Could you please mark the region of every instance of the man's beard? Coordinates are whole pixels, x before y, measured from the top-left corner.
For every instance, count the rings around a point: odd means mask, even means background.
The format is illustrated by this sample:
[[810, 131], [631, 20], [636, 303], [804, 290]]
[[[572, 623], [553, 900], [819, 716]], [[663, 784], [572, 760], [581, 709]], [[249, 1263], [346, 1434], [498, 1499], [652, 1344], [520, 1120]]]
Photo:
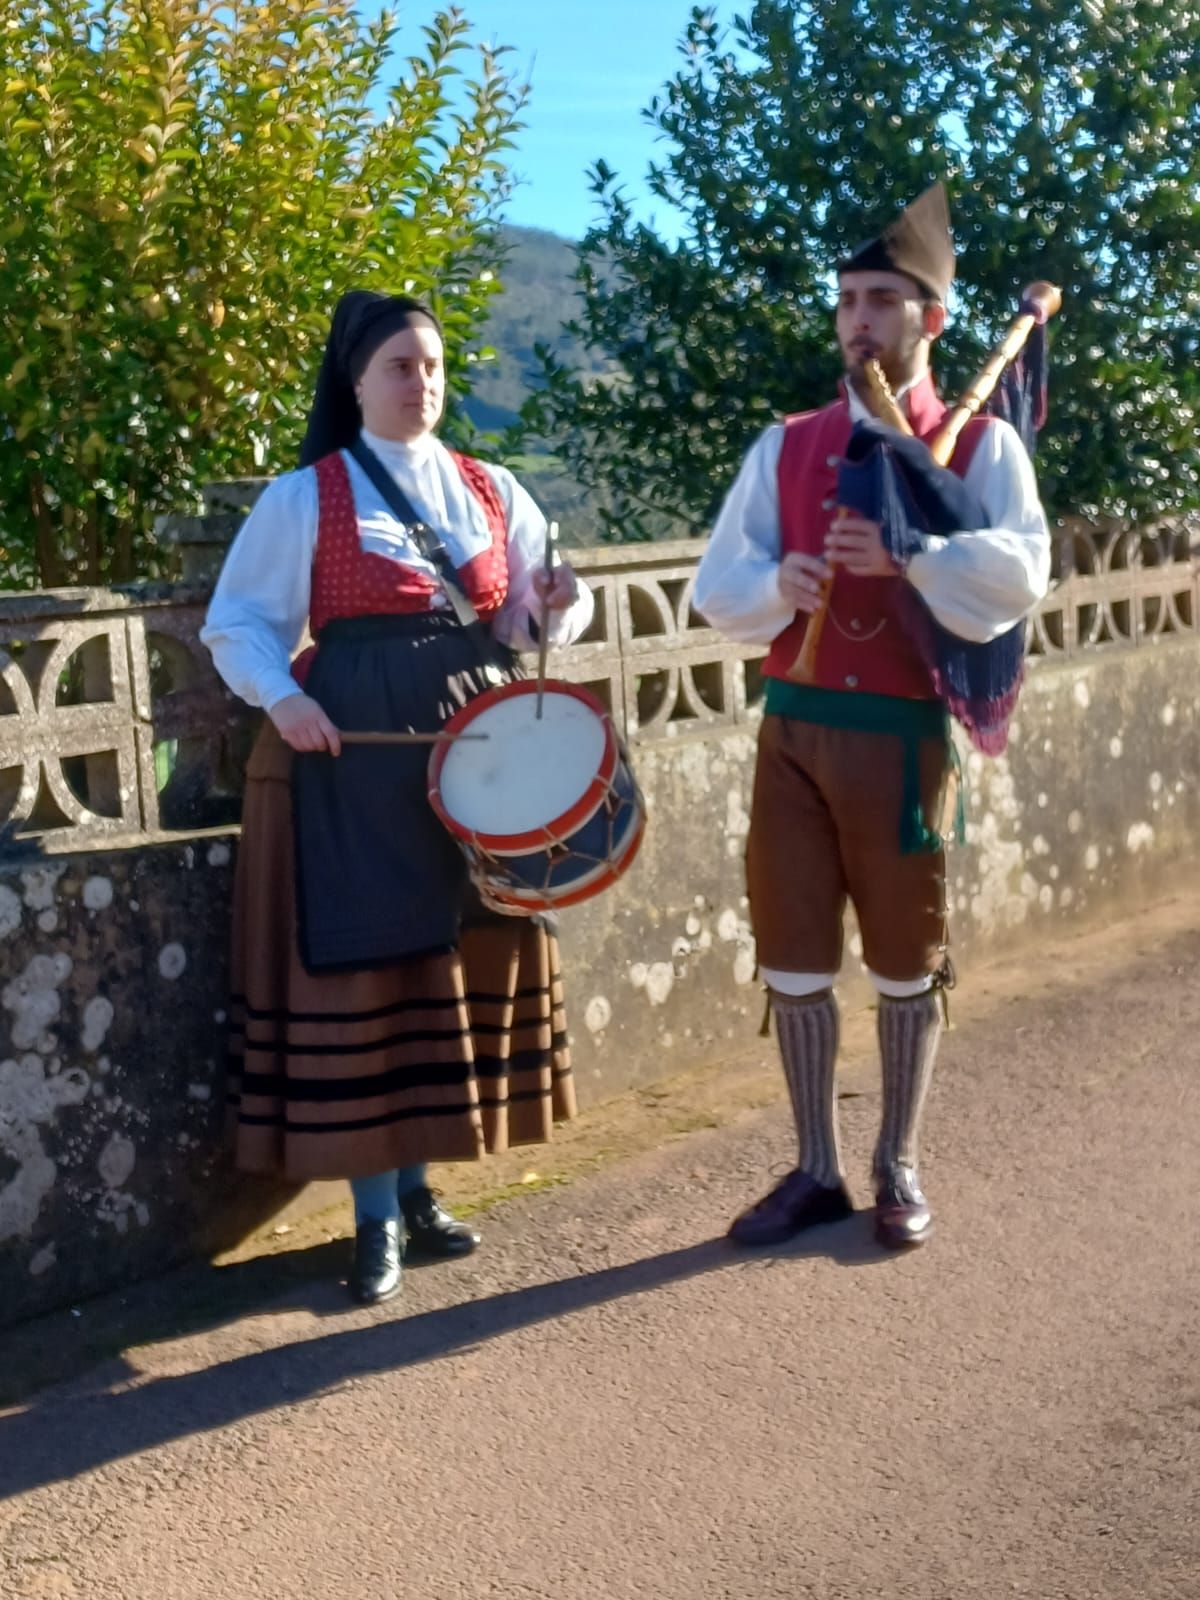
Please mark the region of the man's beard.
[[865, 385], [865, 368], [869, 361], [876, 361], [882, 370], [890, 388], [895, 392], [911, 383], [917, 374], [917, 355], [919, 344], [915, 342], [907, 348], [894, 348], [888, 351], [875, 346], [862, 353], [857, 349], [843, 350], [846, 378], [861, 393]]

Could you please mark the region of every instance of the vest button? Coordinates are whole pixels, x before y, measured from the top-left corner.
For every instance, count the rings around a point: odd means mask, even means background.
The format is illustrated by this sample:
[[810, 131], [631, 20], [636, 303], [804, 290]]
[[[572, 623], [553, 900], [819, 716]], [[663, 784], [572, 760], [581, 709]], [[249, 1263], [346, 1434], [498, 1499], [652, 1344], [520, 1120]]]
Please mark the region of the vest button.
[[831, 468], [836, 467], [840, 464], [841, 459], [838, 454], [830, 454], [826, 459], [826, 465]]
[[844, 679], [845, 687], [851, 689], [857, 688], [859, 680], [856, 675], [851, 674]]
[[836, 501], [830, 497], [821, 502], [821, 508], [827, 511], [831, 510], [835, 507]]
[[851, 620], [850, 625], [851, 629], [856, 632], [861, 630], [862, 625], [860, 620], [856, 618]]

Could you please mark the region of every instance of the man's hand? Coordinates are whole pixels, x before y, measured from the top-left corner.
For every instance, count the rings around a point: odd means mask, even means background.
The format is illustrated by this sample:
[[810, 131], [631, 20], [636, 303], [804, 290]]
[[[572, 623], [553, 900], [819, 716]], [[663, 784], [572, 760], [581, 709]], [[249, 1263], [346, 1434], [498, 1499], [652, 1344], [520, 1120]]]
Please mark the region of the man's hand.
[[300, 692], [280, 700], [268, 714], [284, 741], [294, 750], [301, 752], [327, 751], [334, 756], [340, 755], [341, 742], [338, 730], [315, 700]]
[[542, 567], [534, 571], [532, 578], [533, 589], [539, 601], [547, 603], [551, 611], [565, 611], [573, 604], [578, 594], [578, 583], [575, 573], [568, 563], [557, 565], [549, 575]]
[[784, 556], [778, 571], [777, 581], [781, 596], [798, 611], [811, 613], [818, 609], [832, 579], [832, 568], [821, 558], [797, 552], [790, 552]]
[[848, 572], [861, 577], [883, 577], [900, 575], [901, 569], [883, 544], [881, 526], [844, 508], [838, 508], [826, 538], [825, 553], [828, 562], [844, 567]]

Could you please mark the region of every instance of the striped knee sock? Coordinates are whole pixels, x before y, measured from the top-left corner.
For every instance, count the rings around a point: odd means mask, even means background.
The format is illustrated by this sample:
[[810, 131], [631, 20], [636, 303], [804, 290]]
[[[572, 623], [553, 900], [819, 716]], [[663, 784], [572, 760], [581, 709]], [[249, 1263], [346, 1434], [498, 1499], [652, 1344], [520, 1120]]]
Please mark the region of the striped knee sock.
[[814, 996], [790, 997], [772, 991], [772, 1000], [784, 1071], [790, 1094], [798, 1136], [800, 1168], [818, 1182], [831, 1188], [841, 1180], [841, 1162], [837, 1130], [835, 1076], [839, 1031], [839, 1014], [833, 991], [827, 990]]
[[916, 1168], [918, 1153], [918, 1131], [922, 1110], [931, 1079], [942, 1023], [941, 1000], [936, 990], [901, 1000], [880, 996], [878, 1010], [878, 1032], [882, 1064], [883, 1112], [881, 1130], [873, 1162], [876, 1177], [898, 1162]]

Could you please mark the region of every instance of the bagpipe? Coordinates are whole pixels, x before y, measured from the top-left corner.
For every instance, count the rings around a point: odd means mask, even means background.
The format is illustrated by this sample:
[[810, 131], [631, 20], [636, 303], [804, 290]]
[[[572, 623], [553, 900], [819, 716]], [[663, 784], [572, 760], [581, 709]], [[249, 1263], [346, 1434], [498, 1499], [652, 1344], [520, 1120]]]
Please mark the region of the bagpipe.
[[[926, 537], [988, 526], [985, 509], [948, 464], [968, 423], [982, 411], [1012, 423], [1031, 455], [1046, 412], [1045, 325], [1061, 306], [1061, 290], [1046, 282], [1036, 282], [1025, 288], [1017, 316], [930, 442], [916, 439], [877, 362], [866, 363], [867, 402], [875, 417], [855, 427], [838, 471], [837, 504], [881, 524], [885, 546], [900, 565], [924, 547]], [[962, 639], [942, 627], [907, 585], [901, 617], [931, 673], [936, 690], [978, 749], [994, 754], [1003, 749], [1021, 681], [1025, 650], [1025, 629], [1022, 623], [984, 645]], [[818, 608], [810, 614], [799, 653], [787, 676], [795, 682], [812, 682], [834, 580], [828, 579]]]

